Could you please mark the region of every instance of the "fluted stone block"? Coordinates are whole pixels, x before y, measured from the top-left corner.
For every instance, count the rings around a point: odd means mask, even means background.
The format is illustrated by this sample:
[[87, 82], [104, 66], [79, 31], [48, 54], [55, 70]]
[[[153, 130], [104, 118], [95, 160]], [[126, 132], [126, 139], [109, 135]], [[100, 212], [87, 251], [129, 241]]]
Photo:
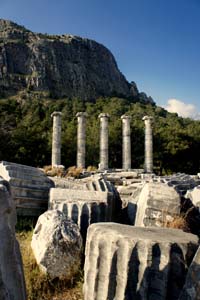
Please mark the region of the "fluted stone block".
[[112, 217], [113, 203], [113, 197], [112, 193], [106, 192], [87, 190], [78, 190], [55, 188], [50, 189], [49, 210], [54, 210], [56, 209], [63, 212], [66, 216], [72, 219], [79, 227], [84, 236], [89, 225], [93, 223], [111, 221]]
[[102, 170], [107, 170], [108, 168], [108, 148], [109, 144], [108, 137], [108, 126], [109, 114], [105, 113], [101, 113], [99, 116], [100, 122], [100, 158], [99, 169]]
[[180, 300], [200, 300], [200, 248], [199, 248], [190, 266], [187, 274], [186, 281], [180, 296], [179, 299]]
[[180, 196], [173, 187], [170, 187], [163, 183], [155, 182], [148, 182], [150, 183], [145, 183], [138, 198], [137, 205], [137, 210], [135, 224], [137, 226], [165, 226], [167, 222], [173, 221], [174, 217], [180, 214], [180, 207], [181, 203]]
[[38, 216], [46, 210], [48, 206], [48, 201], [49, 191], [52, 186], [54, 186], [53, 182], [40, 170], [36, 168], [24, 165], [18, 164], [2, 161], [0, 164], [0, 174], [3, 178], [9, 182], [14, 200], [17, 210], [17, 215], [34, 216]]
[[90, 226], [88, 230], [85, 255], [86, 256], [84, 270], [84, 300], [170, 300], [177, 300], [184, 283], [188, 265], [192, 259], [198, 247], [198, 237], [180, 230], [164, 228], [142, 228], [112, 223], [98, 223]]
[[122, 149], [122, 156], [123, 166], [122, 166], [124, 170], [128, 170], [131, 169], [131, 132], [130, 125], [131, 117], [127, 115], [123, 115], [122, 117], [121, 115], [122, 123], [122, 144], [123, 142]]
[[53, 112], [51, 115], [51, 116], [53, 119], [53, 125], [52, 142], [52, 166], [57, 166], [61, 165], [61, 117], [62, 113], [60, 112]]
[[77, 137], [77, 167], [80, 168], [85, 168], [85, 160], [86, 142], [86, 121], [87, 113], [85, 112], [78, 112], [76, 115], [76, 116], [78, 120]]
[[[66, 195], [69, 190], [73, 190], [67, 195], [70, 195], [70, 200], [67, 196], [68, 201], [74, 200], [74, 204], [78, 200], [79, 203], [81, 197], [83, 201], [81, 205], [88, 202], [92, 200], [97, 201], [97, 206], [100, 207], [96, 210], [103, 210], [103, 215], [101, 214], [100, 220], [103, 221], [105, 220], [110, 221], [110, 220], [114, 221], [118, 220], [118, 216], [121, 208], [121, 200], [117, 191], [114, 185], [107, 180], [101, 175], [97, 174], [92, 176], [81, 179], [76, 179], [76, 180], [69, 178], [53, 178], [54, 183], [56, 188], [67, 189], [62, 191], [62, 197], [59, 199], [61, 211], [64, 204], [66, 206]], [[102, 199], [107, 199], [108, 203], [104, 204], [105, 203], [99, 203]], [[50, 200], [50, 205], [54, 201], [51, 195]], [[93, 204], [94, 208], [95, 210], [95, 204]], [[74, 192], [75, 189], [78, 192]], [[93, 193], [95, 192], [101, 192], [99, 193]], [[93, 195], [96, 195], [94, 199]], [[84, 192], [82, 195], [82, 190]], [[55, 196], [57, 193], [55, 191]], [[106, 213], [104, 217], [102, 216]], [[99, 218], [97, 216], [97, 221]], [[91, 205], [91, 202], [88, 203]], [[63, 201], [63, 205], [61, 204]], [[85, 192], [88, 191], [88, 193]]]

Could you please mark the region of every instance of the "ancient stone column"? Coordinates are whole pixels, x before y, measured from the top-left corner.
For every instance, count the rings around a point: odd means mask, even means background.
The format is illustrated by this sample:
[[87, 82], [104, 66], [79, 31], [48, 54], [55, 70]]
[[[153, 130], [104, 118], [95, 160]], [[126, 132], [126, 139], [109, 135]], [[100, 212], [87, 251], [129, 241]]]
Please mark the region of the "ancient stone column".
[[59, 166], [61, 163], [61, 117], [62, 113], [60, 112], [56, 112], [56, 111], [52, 113], [51, 116], [53, 119], [53, 126], [52, 143], [52, 166]]
[[150, 173], [154, 172], [153, 171], [153, 143], [152, 128], [152, 124], [153, 118], [149, 116], [145, 116], [144, 115], [143, 120], [145, 124], [145, 159], [144, 168], [145, 172]]
[[100, 161], [99, 168], [100, 170], [104, 170], [108, 169], [108, 126], [109, 114], [105, 113], [101, 113], [99, 116], [100, 122]]
[[123, 142], [122, 151], [123, 169], [126, 170], [132, 169], [131, 168], [131, 136], [130, 123], [131, 117], [127, 115], [123, 115], [122, 117], [121, 115], [122, 123], [122, 140], [123, 138], [122, 144]]
[[85, 168], [85, 154], [86, 136], [86, 121], [87, 113], [85, 112], [78, 112], [76, 115], [76, 116], [78, 120], [77, 137], [77, 167], [80, 168]]

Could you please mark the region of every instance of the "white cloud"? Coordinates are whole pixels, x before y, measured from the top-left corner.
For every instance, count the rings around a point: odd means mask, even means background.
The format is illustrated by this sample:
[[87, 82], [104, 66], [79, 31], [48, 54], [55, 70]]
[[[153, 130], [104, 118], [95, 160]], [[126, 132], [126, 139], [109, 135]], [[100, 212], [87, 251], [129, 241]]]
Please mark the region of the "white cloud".
[[188, 104], [176, 99], [169, 99], [167, 103], [167, 106], [163, 108], [172, 113], [176, 113], [180, 116], [186, 118], [190, 118], [198, 120], [200, 119], [200, 114], [197, 110], [196, 106], [192, 104]]

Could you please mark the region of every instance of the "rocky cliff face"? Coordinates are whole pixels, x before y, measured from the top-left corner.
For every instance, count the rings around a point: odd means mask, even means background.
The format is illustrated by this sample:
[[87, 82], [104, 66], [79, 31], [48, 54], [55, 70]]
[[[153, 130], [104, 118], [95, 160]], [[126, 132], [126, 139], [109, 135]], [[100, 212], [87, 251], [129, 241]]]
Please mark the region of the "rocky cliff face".
[[36, 91], [45, 91], [49, 93], [51, 97], [67, 97], [71, 98], [76, 97], [86, 100], [91, 100], [101, 96], [120, 96], [127, 97], [148, 102], [152, 102], [151, 97], [147, 97], [144, 93], [139, 93], [135, 83], [129, 83], [120, 72], [113, 56], [108, 49], [94, 41], [70, 35], [56, 35], [36, 34], [10, 21], [0, 19], [0, 96], [5, 97], [16, 93], [23, 90]]

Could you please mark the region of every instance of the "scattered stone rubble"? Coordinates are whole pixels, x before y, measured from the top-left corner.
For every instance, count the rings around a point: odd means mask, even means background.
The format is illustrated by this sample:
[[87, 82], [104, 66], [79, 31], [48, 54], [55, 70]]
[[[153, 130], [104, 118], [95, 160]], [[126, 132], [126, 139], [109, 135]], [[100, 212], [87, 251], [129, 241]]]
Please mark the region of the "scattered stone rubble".
[[[17, 213], [25, 215], [36, 215], [46, 210], [49, 195], [48, 211], [39, 217], [33, 236], [32, 246], [36, 259], [41, 269], [49, 275], [52, 279], [56, 277], [68, 279], [75, 274], [80, 266], [80, 260], [82, 241], [85, 242], [88, 225], [89, 227], [86, 245], [86, 253], [84, 294], [85, 300], [115, 300], [146, 299], [147, 293], [152, 300], [177, 300], [184, 284], [188, 266], [195, 253], [198, 246], [197, 236], [185, 233], [180, 230], [157, 228], [164, 227], [176, 216], [180, 215], [182, 199], [190, 199], [195, 207], [200, 207], [199, 193], [200, 189], [200, 181], [198, 177], [184, 174], [176, 174], [172, 176], [156, 176], [151, 173], [143, 173], [143, 170], [105, 170], [94, 175], [85, 172], [81, 179], [53, 177], [49, 178], [36, 168], [10, 163], [2, 161], [0, 165], [0, 174], [10, 182], [11, 189], [17, 208]], [[197, 299], [198, 282], [195, 281], [198, 276], [190, 278], [196, 271], [198, 256], [192, 265], [180, 300], [189, 300], [194, 298], [187, 298], [192, 294]], [[5, 285], [0, 262], [0, 289], [2, 285], [3, 300], [7, 300], [8, 289]], [[15, 214], [9, 214], [9, 224], [13, 229], [16, 219]], [[136, 226], [121, 225], [112, 223], [112, 221]], [[150, 169], [151, 165], [151, 159], [148, 163]], [[102, 164], [107, 164], [106, 159]]]
[[192, 189], [199, 185], [200, 185], [200, 179], [196, 176], [189, 175], [181, 173], [177, 173], [177, 174], [171, 176], [167, 176], [157, 177], [155, 175], [155, 180], [162, 182], [174, 187], [180, 195], [184, 196], [187, 192], [187, 191]]
[[78, 271], [80, 267], [81, 258], [82, 240], [78, 226], [70, 219], [66, 218], [66, 216], [61, 212], [57, 210], [52, 210], [46, 212], [40, 216], [37, 223], [33, 233], [32, 241], [31, 245], [37, 262], [43, 272], [47, 274], [52, 279], [56, 278], [63, 279], [68, 279], [72, 278]]
[[0, 177], [0, 300], [26, 300], [26, 293], [24, 277], [21, 256], [19, 246], [15, 236], [16, 211], [15, 210], [14, 202], [11, 195], [9, 183], [4, 180]]
[[188, 264], [192, 259], [198, 247], [198, 237], [192, 234], [186, 233], [180, 230], [154, 227], [144, 228], [130, 226], [113, 223], [97, 223], [90, 226], [88, 230], [85, 257], [86, 255], [84, 270], [84, 300], [100, 300], [115, 299], [122, 300], [143, 299], [163, 300], [168, 299], [173, 300], [177, 299], [183, 287]]

